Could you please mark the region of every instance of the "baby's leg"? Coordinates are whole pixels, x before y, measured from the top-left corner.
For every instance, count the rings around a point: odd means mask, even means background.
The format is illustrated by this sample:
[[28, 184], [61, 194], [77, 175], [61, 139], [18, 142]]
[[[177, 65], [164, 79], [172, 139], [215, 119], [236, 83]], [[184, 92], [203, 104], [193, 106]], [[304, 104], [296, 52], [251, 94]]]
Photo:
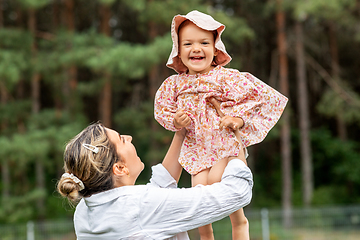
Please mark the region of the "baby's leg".
[[[192, 185], [193, 187], [199, 184], [206, 185], [207, 185], [207, 183], [209, 172], [210, 169], [206, 169], [202, 171], [195, 175], [192, 175]], [[201, 240], [214, 240], [214, 238], [212, 226], [213, 225], [209, 224], [198, 228], [200, 237]]]
[[[230, 217], [231, 222], [232, 226], [232, 239], [235, 240], [248, 240], [250, 239], [249, 232], [249, 224], [247, 218], [245, 217], [243, 209], [242, 208], [237, 211], [231, 214]], [[228, 162], [227, 158], [221, 160], [212, 167], [209, 172], [208, 177], [208, 184], [212, 184], [216, 182], [220, 182], [221, 178], [222, 175]]]
[[237, 211], [231, 214], [230, 216], [232, 227], [232, 239], [235, 240], [248, 240], [250, 239], [249, 232], [249, 224], [247, 219], [244, 214], [243, 208], [242, 208]]

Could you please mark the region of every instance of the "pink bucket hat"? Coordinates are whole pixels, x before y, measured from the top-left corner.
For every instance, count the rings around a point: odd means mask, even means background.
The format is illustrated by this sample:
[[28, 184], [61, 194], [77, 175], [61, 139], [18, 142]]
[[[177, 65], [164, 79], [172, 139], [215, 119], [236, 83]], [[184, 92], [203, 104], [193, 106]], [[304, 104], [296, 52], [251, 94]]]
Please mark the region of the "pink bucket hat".
[[173, 69], [179, 73], [183, 73], [187, 71], [187, 68], [182, 62], [178, 55], [178, 48], [179, 50], [178, 41], [178, 28], [183, 21], [188, 20], [194, 23], [198, 27], [208, 31], [217, 31], [217, 36], [215, 40], [215, 49], [219, 50], [218, 55], [214, 58], [217, 65], [224, 66], [231, 61], [231, 57], [226, 51], [225, 46], [221, 40], [221, 34], [224, 30], [226, 26], [215, 20], [209, 15], [208, 15], [195, 10], [190, 12], [186, 15], [177, 15], [173, 18], [171, 26], [171, 33], [173, 44], [172, 50], [168, 60], [166, 66]]

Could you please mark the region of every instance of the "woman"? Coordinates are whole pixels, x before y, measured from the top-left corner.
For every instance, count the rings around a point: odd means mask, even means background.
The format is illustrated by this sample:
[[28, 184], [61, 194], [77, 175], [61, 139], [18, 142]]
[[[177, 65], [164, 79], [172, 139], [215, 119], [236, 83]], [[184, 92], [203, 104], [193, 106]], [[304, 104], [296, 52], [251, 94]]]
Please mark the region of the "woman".
[[222, 181], [212, 185], [178, 189], [177, 185], [182, 169], [178, 161], [181, 145], [186, 134], [184, 130], [176, 132], [168, 151], [162, 163], [152, 167], [152, 176], [148, 185], [134, 185], [144, 166], [137, 154], [131, 136], [121, 135], [115, 131], [104, 127], [100, 122], [89, 126], [76, 136], [67, 144], [64, 155], [64, 167], [65, 171], [58, 183], [57, 187], [60, 194], [73, 201], [79, 201], [74, 216], [75, 231], [78, 240], [87, 239], [189, 239], [186, 231], [211, 223], [225, 217], [248, 204], [252, 196], [252, 173], [246, 165], [246, 161], [243, 153], [240, 157], [230, 159], [222, 177]]

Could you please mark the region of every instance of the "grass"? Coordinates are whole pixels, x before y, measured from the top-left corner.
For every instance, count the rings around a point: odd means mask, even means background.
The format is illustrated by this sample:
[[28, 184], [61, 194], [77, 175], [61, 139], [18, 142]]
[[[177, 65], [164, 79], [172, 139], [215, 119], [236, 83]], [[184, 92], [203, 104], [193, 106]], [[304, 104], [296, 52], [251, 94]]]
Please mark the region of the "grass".
[[[360, 229], [346, 230], [335, 230], [327, 227], [321, 228], [297, 228], [285, 229], [279, 224], [272, 224], [270, 227], [270, 240], [360, 240]], [[216, 240], [231, 240], [231, 223], [228, 217], [217, 222], [213, 223], [214, 235]], [[250, 220], [250, 240], [263, 240], [262, 236], [261, 221], [252, 219], [254, 220]], [[191, 240], [200, 240], [198, 233], [197, 228], [188, 232]]]

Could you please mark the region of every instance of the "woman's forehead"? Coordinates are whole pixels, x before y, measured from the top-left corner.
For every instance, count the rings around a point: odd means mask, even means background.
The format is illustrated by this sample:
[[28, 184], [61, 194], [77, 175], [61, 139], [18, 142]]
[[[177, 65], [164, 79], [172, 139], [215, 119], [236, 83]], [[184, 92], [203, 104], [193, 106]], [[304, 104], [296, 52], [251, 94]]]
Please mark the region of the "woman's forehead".
[[105, 129], [106, 131], [108, 136], [111, 140], [115, 140], [119, 138], [119, 133], [116, 131], [112, 129], [106, 128]]

